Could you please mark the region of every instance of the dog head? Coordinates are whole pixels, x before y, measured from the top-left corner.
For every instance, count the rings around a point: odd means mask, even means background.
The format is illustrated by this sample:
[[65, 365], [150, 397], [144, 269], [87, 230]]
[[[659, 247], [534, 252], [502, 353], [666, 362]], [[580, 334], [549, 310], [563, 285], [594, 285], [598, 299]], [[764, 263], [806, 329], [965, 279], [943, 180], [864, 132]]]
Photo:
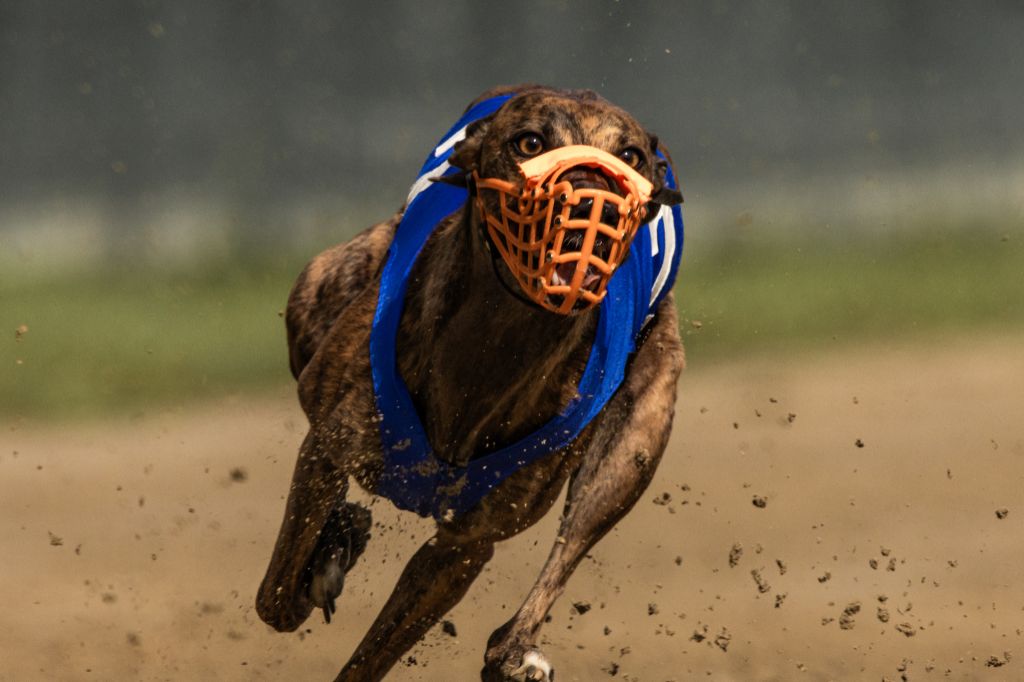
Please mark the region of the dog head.
[[654, 217], [660, 206], [680, 203], [682, 195], [666, 186], [667, 161], [658, 156], [659, 142], [627, 113], [587, 90], [557, 90], [536, 86], [520, 86], [488, 92], [478, 100], [509, 93], [513, 95], [497, 112], [468, 126], [465, 138], [454, 147], [449, 163], [464, 172], [447, 180], [466, 181], [474, 192], [477, 221], [486, 229], [489, 244], [509, 267], [498, 276], [513, 279], [531, 301], [555, 313], [574, 314], [593, 307], [603, 299], [610, 276], [628, 255], [629, 245], [639, 226]]

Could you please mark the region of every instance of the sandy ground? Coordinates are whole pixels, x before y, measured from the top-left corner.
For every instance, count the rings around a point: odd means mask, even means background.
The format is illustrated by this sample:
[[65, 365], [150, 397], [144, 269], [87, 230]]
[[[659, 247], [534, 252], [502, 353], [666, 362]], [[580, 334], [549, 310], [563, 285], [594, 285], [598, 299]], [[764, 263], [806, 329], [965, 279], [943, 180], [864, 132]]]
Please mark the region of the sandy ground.
[[[877, 348], [784, 363], [755, 361], [688, 371], [682, 380], [675, 431], [663, 466], [635, 511], [583, 562], [542, 636], [561, 680], [815, 680], [1024, 679], [1024, 337]], [[257, 619], [251, 602], [275, 536], [304, 421], [289, 390], [281, 394], [131, 417], [104, 423], [58, 427], [6, 422], [0, 437], [0, 680], [331, 679], [362, 635], [415, 546], [430, 536], [427, 523], [375, 503], [376, 532], [365, 557], [351, 575], [334, 624], [325, 626], [317, 613], [298, 634], [274, 634]], [[435, 629], [388, 678], [395, 680], [474, 680], [487, 635], [514, 611], [543, 562], [555, 530], [551, 517], [503, 546], [466, 599], [450, 615], [456, 636]], [[585, 601], [593, 607], [580, 616], [572, 603]]]

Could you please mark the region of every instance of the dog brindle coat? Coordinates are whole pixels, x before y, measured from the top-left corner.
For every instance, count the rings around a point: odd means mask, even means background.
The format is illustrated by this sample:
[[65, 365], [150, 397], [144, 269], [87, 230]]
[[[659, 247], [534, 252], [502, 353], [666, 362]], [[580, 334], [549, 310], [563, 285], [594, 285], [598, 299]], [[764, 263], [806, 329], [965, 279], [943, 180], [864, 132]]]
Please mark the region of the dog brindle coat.
[[[685, 363], [672, 294], [665, 296], [628, 366], [624, 381], [606, 406], [573, 443], [517, 471], [466, 514], [438, 521], [436, 533], [410, 560], [383, 609], [337, 679], [349, 681], [378, 680], [463, 596], [493, 554], [494, 544], [526, 529], [548, 512], [568, 479], [569, 488], [558, 536], [536, 582], [518, 611], [489, 637], [482, 680], [548, 680], [550, 666], [535, 646], [540, 626], [585, 553], [627, 513], [647, 487], [665, 448], [674, 411], [676, 381]], [[549, 421], [572, 399], [596, 330], [597, 308], [569, 317], [548, 312], [513, 295], [517, 285], [501, 262], [495, 268], [480, 217], [471, 200], [434, 230], [413, 267], [397, 340], [397, 363], [437, 457], [462, 465], [475, 455], [515, 442]], [[300, 275], [290, 296], [286, 316], [291, 367], [310, 429], [300, 449], [280, 533], [255, 605], [261, 618], [279, 631], [293, 631], [319, 606], [329, 620], [345, 574], [365, 547], [370, 527], [370, 511], [345, 500], [349, 476], [371, 491], [383, 461], [370, 367], [369, 339], [383, 264], [402, 213], [315, 257]], [[629, 115], [592, 92], [519, 86], [488, 91], [478, 101], [506, 92], [515, 94], [496, 114], [470, 125], [465, 139], [457, 144], [449, 163], [466, 173], [515, 180], [521, 158], [511, 143], [525, 132], [540, 133], [547, 149], [572, 144], [591, 145], [619, 156], [628, 148], [642, 149], [646, 162], [637, 169], [654, 183], [653, 201], [672, 204], [682, 198], [664, 186], [664, 163], [656, 164], [657, 141]]]

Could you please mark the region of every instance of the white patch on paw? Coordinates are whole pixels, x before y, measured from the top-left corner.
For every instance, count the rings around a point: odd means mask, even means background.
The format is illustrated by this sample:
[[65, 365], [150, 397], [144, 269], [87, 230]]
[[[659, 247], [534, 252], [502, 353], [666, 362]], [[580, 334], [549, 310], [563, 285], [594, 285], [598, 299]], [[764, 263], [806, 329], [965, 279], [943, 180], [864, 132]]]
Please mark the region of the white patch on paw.
[[512, 674], [516, 680], [521, 679], [528, 682], [550, 682], [552, 675], [552, 667], [542, 652], [536, 649], [530, 649], [523, 656], [521, 666], [514, 670]]
[[335, 555], [330, 558], [313, 576], [310, 587], [310, 596], [313, 603], [318, 607], [322, 607], [329, 601], [339, 596], [343, 586], [345, 575]]

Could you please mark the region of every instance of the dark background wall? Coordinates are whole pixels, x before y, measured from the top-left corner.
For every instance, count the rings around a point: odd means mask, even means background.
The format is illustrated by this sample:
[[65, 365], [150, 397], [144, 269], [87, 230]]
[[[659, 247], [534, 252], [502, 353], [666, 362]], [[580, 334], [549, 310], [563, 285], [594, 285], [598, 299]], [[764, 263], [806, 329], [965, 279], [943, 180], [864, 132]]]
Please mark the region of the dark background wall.
[[398, 206], [425, 153], [471, 98], [494, 84], [528, 81], [596, 89], [633, 112], [665, 140], [677, 158], [691, 204], [727, 189], [872, 173], [911, 175], [949, 166], [971, 176], [1012, 166], [1024, 157], [1024, 5], [1010, 0], [983, 2], [632, 2], [621, 0], [502, 3], [397, 1], [365, 3], [300, 0], [269, 2], [101, 2], [6, 0], [0, 2], [0, 211], [0, 233], [26, 230], [26, 212], [44, 221], [36, 207], [70, 199], [100, 210], [103, 235], [111, 242], [140, 233], [168, 203], [214, 206], [236, 244], [271, 244], [290, 237], [279, 219], [266, 218], [283, 205], [329, 205], [338, 210], [382, 217]]

